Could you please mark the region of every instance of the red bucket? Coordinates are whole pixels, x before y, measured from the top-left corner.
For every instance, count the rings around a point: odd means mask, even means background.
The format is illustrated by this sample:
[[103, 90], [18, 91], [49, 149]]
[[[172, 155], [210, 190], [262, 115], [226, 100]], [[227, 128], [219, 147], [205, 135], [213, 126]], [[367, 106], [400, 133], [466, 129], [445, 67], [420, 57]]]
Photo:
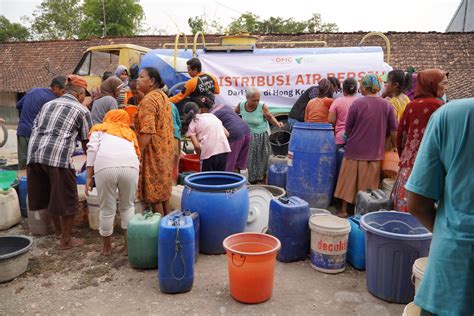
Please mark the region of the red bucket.
[[180, 172], [192, 171], [199, 172], [200, 170], [200, 164], [199, 155], [195, 154], [186, 154], [180, 158]]

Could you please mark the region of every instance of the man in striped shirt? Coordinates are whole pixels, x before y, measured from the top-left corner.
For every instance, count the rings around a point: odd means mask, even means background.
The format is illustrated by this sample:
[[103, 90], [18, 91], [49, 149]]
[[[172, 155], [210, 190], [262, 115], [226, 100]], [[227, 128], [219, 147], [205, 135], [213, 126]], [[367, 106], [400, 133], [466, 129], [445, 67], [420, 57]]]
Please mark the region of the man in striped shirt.
[[88, 134], [92, 124], [89, 110], [81, 104], [88, 94], [87, 87], [87, 82], [79, 76], [69, 75], [64, 95], [45, 104], [35, 120], [28, 148], [27, 176], [28, 186], [28, 199], [30, 211], [46, 209], [54, 224], [56, 231], [56, 235], [60, 240], [59, 249], [69, 249], [83, 244], [82, 240], [72, 237], [72, 229], [78, 205], [78, 199], [75, 170], [72, 161], [72, 157], [76, 144], [77, 139], [81, 140], [84, 148], [87, 142]]

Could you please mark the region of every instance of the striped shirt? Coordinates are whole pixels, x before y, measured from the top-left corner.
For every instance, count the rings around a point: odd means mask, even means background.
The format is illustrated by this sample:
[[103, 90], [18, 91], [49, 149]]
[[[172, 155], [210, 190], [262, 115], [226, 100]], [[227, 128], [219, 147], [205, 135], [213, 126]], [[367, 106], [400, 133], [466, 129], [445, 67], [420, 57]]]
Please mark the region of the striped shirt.
[[35, 120], [28, 148], [28, 164], [33, 163], [39, 163], [54, 167], [74, 169], [72, 161], [72, 157], [76, 144], [76, 140], [87, 140], [89, 131], [92, 125], [90, 111], [84, 106], [73, 96], [69, 94], [64, 94], [63, 96], [45, 104]]

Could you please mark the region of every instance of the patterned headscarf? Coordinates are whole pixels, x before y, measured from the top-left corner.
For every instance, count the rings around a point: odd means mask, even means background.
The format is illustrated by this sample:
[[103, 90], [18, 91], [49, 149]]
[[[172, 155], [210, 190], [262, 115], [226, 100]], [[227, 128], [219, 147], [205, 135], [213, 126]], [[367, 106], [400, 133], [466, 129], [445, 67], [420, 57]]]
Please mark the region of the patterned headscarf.
[[415, 94], [415, 98], [437, 98], [438, 86], [439, 84], [444, 78], [447, 74], [446, 72], [439, 69], [429, 69], [418, 72], [416, 90]]
[[382, 87], [381, 80], [377, 75], [373, 74], [368, 74], [363, 77], [361, 81], [361, 86], [368, 90], [369, 91], [374, 94], [378, 93], [381, 89]]

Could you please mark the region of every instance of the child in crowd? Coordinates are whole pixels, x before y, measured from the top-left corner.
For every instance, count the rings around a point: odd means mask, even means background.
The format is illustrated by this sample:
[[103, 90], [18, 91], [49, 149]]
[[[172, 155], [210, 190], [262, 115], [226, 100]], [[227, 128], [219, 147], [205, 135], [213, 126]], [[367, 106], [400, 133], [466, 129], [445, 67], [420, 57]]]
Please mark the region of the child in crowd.
[[410, 100], [405, 93], [407, 91], [411, 88], [412, 84], [412, 76], [410, 73], [406, 73], [401, 70], [393, 70], [388, 73], [387, 81], [385, 84], [385, 89], [382, 97], [388, 97], [391, 104], [394, 109], [398, 122], [401, 118], [406, 107]]
[[183, 132], [190, 137], [196, 152], [200, 157], [201, 163], [201, 171], [225, 171], [227, 160], [227, 155], [231, 150], [227, 138], [229, 134], [220, 121], [215, 115], [208, 113], [201, 113], [197, 104], [193, 102], [187, 102], [184, 107]]

